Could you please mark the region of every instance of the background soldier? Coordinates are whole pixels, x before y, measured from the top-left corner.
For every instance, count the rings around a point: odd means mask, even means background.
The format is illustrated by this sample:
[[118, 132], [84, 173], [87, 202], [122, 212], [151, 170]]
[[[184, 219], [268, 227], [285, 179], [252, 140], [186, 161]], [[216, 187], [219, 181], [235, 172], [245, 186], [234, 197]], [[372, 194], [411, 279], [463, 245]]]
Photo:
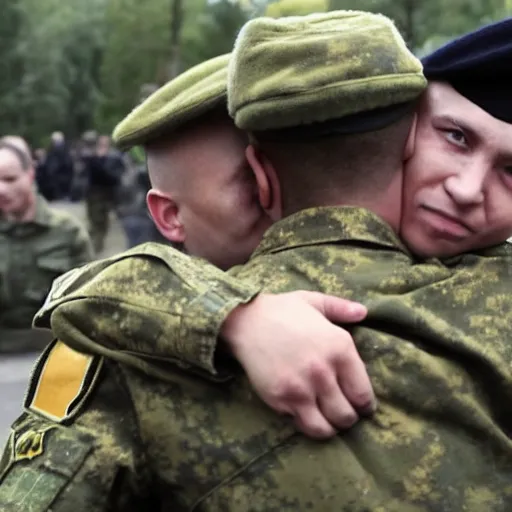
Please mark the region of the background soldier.
[[74, 169], [73, 160], [65, 139], [62, 132], [54, 132], [51, 136], [51, 142], [46, 155], [46, 168], [47, 174], [52, 183], [54, 192], [53, 195], [55, 199], [65, 199], [69, 197], [74, 176]]
[[83, 163], [84, 171], [87, 176], [86, 206], [89, 230], [95, 253], [100, 253], [104, 247], [104, 243], [110, 224], [110, 215], [116, 205], [117, 195], [125, 169], [125, 162], [121, 153], [111, 147], [110, 137], [103, 135], [98, 137], [94, 153], [83, 157]]
[[35, 173], [30, 155], [15, 145], [5, 141], [0, 143], [0, 325], [0, 352], [18, 352], [42, 349], [51, 337], [50, 333], [31, 329], [32, 317], [41, 306], [54, 278], [69, 270], [90, 260], [93, 255], [89, 239], [83, 227], [69, 214], [51, 209], [43, 198], [36, 194], [34, 185]]

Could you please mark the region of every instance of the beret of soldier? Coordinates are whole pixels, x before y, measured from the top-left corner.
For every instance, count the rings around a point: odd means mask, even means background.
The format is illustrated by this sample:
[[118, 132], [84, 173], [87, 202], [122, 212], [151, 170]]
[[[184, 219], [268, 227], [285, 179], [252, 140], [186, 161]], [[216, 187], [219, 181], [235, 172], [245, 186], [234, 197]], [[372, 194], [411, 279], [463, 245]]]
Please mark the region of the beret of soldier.
[[512, 124], [512, 105], [510, 88], [512, 51], [512, 18], [508, 18], [499, 22], [494, 23], [452, 41], [423, 59], [425, 76], [430, 80], [447, 82], [462, 95], [496, 118]]
[[421, 63], [407, 48], [403, 39], [390, 19], [382, 15], [356, 11], [334, 11], [328, 13], [276, 19], [260, 18], [249, 21], [242, 29], [236, 41], [228, 71], [228, 109], [238, 127], [252, 131], [271, 130], [317, 123], [412, 101], [422, 93], [426, 86]]
[[144, 144], [156, 138], [166, 132], [171, 131], [213, 109], [226, 104], [227, 65], [229, 60], [229, 55], [223, 55], [204, 62], [188, 70], [172, 80], [152, 94], [115, 127], [113, 134], [113, 141], [120, 149], [127, 149], [135, 145]]

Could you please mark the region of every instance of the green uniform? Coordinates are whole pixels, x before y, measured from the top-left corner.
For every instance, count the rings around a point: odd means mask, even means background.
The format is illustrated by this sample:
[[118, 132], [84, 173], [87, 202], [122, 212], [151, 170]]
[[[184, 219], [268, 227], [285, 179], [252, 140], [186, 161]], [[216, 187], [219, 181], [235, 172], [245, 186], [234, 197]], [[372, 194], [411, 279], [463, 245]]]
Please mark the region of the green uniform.
[[[509, 437], [511, 422], [507, 408], [512, 399], [510, 327], [512, 313], [509, 281], [512, 253], [508, 244], [444, 262], [433, 260], [418, 264], [386, 224], [366, 210], [351, 208], [322, 208], [302, 211], [273, 225], [248, 264], [231, 273], [252, 283], [244, 289], [243, 282], [221, 278], [222, 274], [165, 247], [152, 245], [72, 273], [60, 281], [36, 323], [49, 326], [50, 315], [55, 333], [67, 343], [114, 356], [110, 359], [93, 356], [80, 382], [92, 382], [60, 412], [39, 406], [34, 394], [45, 388], [38, 376], [46, 362], [43, 357], [27, 398], [28, 412], [16, 423], [0, 469], [0, 509], [10, 511], [20, 503], [33, 512], [132, 510], [151, 495], [142, 510], [261, 511], [509, 511], [512, 506], [512, 443]], [[213, 349], [212, 336], [233, 304], [247, 299], [258, 289], [275, 292], [303, 289], [319, 290], [366, 303], [369, 317], [352, 333], [366, 363], [380, 404], [376, 415], [326, 443], [314, 442], [295, 432], [291, 425], [260, 402], [239, 370], [233, 366], [231, 378], [219, 374], [217, 383], [178, 370], [172, 355], [185, 354], [184, 366], [196, 357], [206, 365]]]
[[49, 333], [31, 330], [31, 325], [33, 317], [43, 303], [54, 279], [69, 270], [90, 260], [92, 255], [92, 251], [87, 233], [74, 218], [66, 213], [51, 209], [42, 197], [37, 197], [36, 214], [33, 221], [24, 223], [15, 223], [0, 218], [0, 352], [42, 349], [49, 339]]

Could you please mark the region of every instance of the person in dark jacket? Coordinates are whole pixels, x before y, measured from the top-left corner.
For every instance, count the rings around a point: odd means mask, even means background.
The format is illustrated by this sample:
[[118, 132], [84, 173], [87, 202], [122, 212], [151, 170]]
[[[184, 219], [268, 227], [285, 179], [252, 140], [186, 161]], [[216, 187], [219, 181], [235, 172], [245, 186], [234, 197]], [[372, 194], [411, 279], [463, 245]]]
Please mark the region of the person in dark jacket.
[[73, 161], [62, 132], [54, 132], [51, 137], [51, 144], [46, 156], [46, 171], [49, 179], [53, 186], [53, 193], [54, 199], [63, 199], [68, 197], [70, 193], [73, 180], [74, 172]]

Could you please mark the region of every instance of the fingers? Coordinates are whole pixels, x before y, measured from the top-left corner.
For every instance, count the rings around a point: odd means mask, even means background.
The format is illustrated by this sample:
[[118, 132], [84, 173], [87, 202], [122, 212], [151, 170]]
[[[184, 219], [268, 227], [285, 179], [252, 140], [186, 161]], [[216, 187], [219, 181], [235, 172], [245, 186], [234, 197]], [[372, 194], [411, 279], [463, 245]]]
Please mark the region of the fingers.
[[351, 323], [363, 321], [367, 314], [367, 308], [360, 303], [318, 292], [301, 291], [296, 293], [301, 293], [303, 299], [313, 306], [331, 322], [340, 323]]
[[350, 428], [357, 422], [359, 418], [356, 411], [342, 391], [338, 382], [336, 375], [333, 371], [327, 372], [319, 372], [311, 377], [318, 391], [317, 400], [318, 406], [323, 417], [334, 427], [340, 430], [345, 430]]
[[320, 411], [316, 403], [312, 402], [311, 403], [302, 405], [295, 411], [294, 420], [297, 429], [309, 437], [316, 439], [328, 439], [336, 435], [336, 430], [326, 419]]
[[358, 412], [363, 415], [369, 415], [375, 412], [377, 406], [377, 402], [369, 376], [364, 363], [361, 359], [353, 343], [347, 345], [344, 357], [340, 357], [335, 365], [339, 386], [347, 399]]
[[[346, 359], [351, 359], [346, 363], [341, 357], [336, 366], [321, 360], [311, 361], [301, 379], [284, 379], [274, 391], [271, 402], [275, 410], [293, 415], [297, 428], [307, 436], [317, 439], [327, 439], [335, 435], [338, 430], [346, 430], [352, 427], [359, 419], [358, 411], [363, 415], [368, 415], [374, 411], [376, 402], [366, 370], [355, 350], [353, 352], [347, 351]], [[340, 373], [346, 367], [353, 368], [355, 363], [359, 369], [344, 379]]]
[[376, 400], [368, 377], [365, 370], [360, 375], [356, 374], [356, 382], [352, 382], [351, 378], [340, 379], [344, 383], [340, 383], [333, 371], [322, 371], [316, 372], [311, 381], [316, 393], [316, 402], [313, 395], [295, 402], [287, 411], [294, 415], [297, 428], [307, 436], [316, 439], [327, 439], [333, 437], [338, 430], [346, 430], [352, 427], [359, 419], [358, 411], [361, 415], [368, 415], [374, 412], [376, 408]]
[[332, 322], [339, 323], [350, 323], [363, 321], [367, 314], [367, 308], [363, 305], [359, 303], [336, 297], [328, 295], [323, 295], [324, 307], [324, 313], [327, 319], [328, 319]]
[[333, 437], [337, 431], [329, 421], [319, 409], [316, 399], [316, 393], [312, 392], [311, 386], [305, 386], [300, 380], [290, 379], [283, 379], [277, 386], [273, 388], [271, 396], [267, 397], [266, 402], [275, 410], [283, 414], [292, 416], [297, 429], [309, 437], [316, 439], [327, 439]]
[[[296, 419], [296, 424], [304, 434], [317, 439], [326, 439], [333, 436], [335, 430], [346, 430], [350, 428], [359, 420], [359, 416], [368, 416], [375, 412], [377, 404], [376, 398], [364, 363], [361, 359], [349, 334], [342, 329], [333, 326], [335, 338], [343, 350], [335, 351], [331, 359], [321, 359], [309, 362], [307, 372], [303, 374], [308, 385], [301, 387], [301, 395], [294, 393], [294, 403], [291, 409]], [[284, 400], [290, 402], [290, 395]]]

